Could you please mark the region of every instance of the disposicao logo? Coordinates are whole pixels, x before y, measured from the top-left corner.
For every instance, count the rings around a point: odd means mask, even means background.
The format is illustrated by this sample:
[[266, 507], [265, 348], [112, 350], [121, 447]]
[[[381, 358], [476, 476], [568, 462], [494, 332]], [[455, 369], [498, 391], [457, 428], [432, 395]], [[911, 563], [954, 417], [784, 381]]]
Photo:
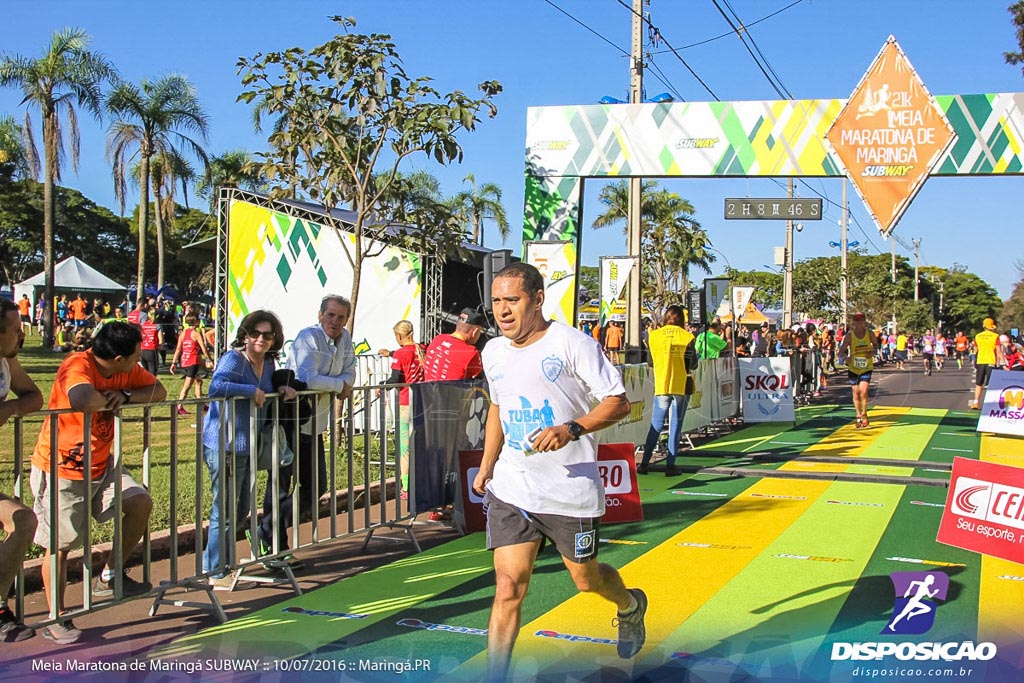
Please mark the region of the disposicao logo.
[[896, 595], [892, 618], [882, 632], [886, 634], [924, 634], [933, 627], [937, 605], [935, 599], [945, 601], [949, 584], [949, 576], [942, 572], [897, 572], [890, 575]]
[[[925, 633], [933, 627], [939, 601], [946, 601], [949, 585], [949, 576], [942, 572], [897, 572], [890, 575], [895, 593], [894, 605], [891, 617], [881, 632], [882, 635], [917, 635]], [[985, 661], [993, 659], [997, 653], [997, 646], [990, 642], [946, 642], [836, 642], [832, 644], [831, 657], [832, 661], [853, 660], [882, 660], [887, 657], [894, 657], [902, 661], [961, 661]]]

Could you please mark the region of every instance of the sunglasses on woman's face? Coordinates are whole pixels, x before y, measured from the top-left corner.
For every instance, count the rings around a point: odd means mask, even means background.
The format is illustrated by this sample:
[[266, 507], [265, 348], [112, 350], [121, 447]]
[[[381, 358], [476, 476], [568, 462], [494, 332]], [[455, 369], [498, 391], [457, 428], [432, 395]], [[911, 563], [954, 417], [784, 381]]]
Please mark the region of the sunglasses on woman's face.
[[272, 330], [270, 331], [254, 330], [248, 334], [248, 338], [255, 339], [261, 338], [267, 341], [273, 340], [275, 338], [275, 334]]

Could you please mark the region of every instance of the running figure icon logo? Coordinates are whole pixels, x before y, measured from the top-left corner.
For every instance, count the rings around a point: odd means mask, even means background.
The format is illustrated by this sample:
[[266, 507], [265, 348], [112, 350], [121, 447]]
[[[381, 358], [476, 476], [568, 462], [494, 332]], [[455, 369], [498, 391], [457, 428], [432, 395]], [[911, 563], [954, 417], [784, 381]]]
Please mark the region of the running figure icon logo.
[[893, 617], [881, 633], [911, 635], [926, 633], [933, 627], [937, 605], [935, 600], [946, 601], [949, 584], [949, 576], [942, 572], [897, 572], [890, 575], [895, 591], [895, 601], [893, 611]]

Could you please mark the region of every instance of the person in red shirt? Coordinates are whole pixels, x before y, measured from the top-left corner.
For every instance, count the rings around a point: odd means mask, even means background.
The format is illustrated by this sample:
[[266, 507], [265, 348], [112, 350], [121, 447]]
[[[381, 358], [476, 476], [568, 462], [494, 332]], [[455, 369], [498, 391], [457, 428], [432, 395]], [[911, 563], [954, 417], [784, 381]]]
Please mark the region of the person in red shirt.
[[424, 381], [442, 381], [471, 379], [480, 375], [483, 371], [480, 352], [476, 347], [487, 321], [480, 312], [471, 308], [464, 308], [460, 314], [454, 334], [440, 334], [433, 339], [427, 349], [424, 362]]
[[142, 351], [141, 358], [142, 367], [155, 376], [158, 374], [158, 350], [163, 343], [163, 335], [161, 329], [151, 318], [147, 318], [141, 325], [142, 338], [141, 349]]
[[[406, 320], [401, 320], [393, 328], [395, 338], [399, 345], [399, 349], [395, 351], [381, 350], [380, 355], [390, 356], [393, 360], [391, 367], [392, 375], [384, 384], [409, 384], [421, 382], [424, 378], [423, 365], [425, 354], [425, 346], [415, 342], [413, 338], [413, 324]], [[408, 460], [411, 419], [409, 387], [402, 387], [399, 391], [399, 436], [401, 495], [402, 500], [408, 500]]]
[[[141, 353], [141, 333], [136, 326], [125, 324], [111, 324], [103, 327], [95, 336], [90, 350], [70, 354], [60, 365], [53, 385], [47, 409], [76, 411], [59, 414], [57, 419], [56, 454], [51, 453], [50, 420], [44, 420], [31, 460], [32, 466], [30, 481], [38, 523], [35, 542], [46, 549], [45, 566], [49, 567], [51, 552], [57, 555], [57, 584], [53, 585], [50, 571], [42, 571], [44, 587], [54, 609], [61, 613], [66, 582], [66, 561], [68, 552], [82, 542], [82, 532], [90, 522], [86, 517], [86, 496], [90, 497], [92, 515], [99, 523], [111, 520], [116, 511], [115, 496], [120, 479], [122, 520], [120, 558], [128, 558], [146, 530], [152, 506], [150, 495], [118, 463], [110, 466], [115, 430], [115, 414], [124, 404], [151, 403], [164, 400], [167, 390], [138, 364]], [[60, 644], [75, 642], [82, 634], [66, 617], [44, 628], [41, 635]], [[95, 580], [91, 593], [94, 598], [114, 595], [115, 573], [123, 568], [111, 566], [115, 553], [109, 553], [105, 569]], [[91, 413], [91, 463], [89, 489], [84, 468], [85, 413]], [[143, 595], [153, 587], [147, 582], [136, 582], [126, 574], [122, 579], [122, 596]], [[57, 510], [51, 510], [51, 495], [58, 500]]]
[[[211, 357], [205, 342], [204, 336], [199, 329], [199, 318], [195, 312], [189, 312], [184, 319], [185, 327], [179, 336], [176, 349], [169, 370], [171, 374], [175, 374], [175, 368], [180, 367], [184, 376], [184, 381], [178, 397], [179, 401], [185, 400], [190, 387], [194, 387], [194, 395], [197, 399], [202, 397], [202, 379], [200, 375], [200, 355], [204, 358], [208, 367], [212, 365]], [[189, 413], [183, 405], [178, 404], [178, 415], [185, 415]]]

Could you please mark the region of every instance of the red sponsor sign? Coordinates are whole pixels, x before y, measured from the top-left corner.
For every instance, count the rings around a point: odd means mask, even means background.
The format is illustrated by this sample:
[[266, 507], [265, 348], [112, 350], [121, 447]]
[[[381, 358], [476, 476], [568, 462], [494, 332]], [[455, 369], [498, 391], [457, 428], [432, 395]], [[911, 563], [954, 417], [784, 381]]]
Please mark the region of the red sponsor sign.
[[[601, 521], [605, 524], [639, 521], [643, 521], [643, 511], [640, 499], [633, 444], [624, 443], [620, 444], [602, 444], [598, 446], [598, 466], [606, 496], [605, 505], [606, 511]], [[461, 480], [462, 500], [467, 532], [485, 531], [486, 527], [486, 517], [483, 511], [482, 499], [471, 489], [482, 459], [482, 450], [459, 451], [459, 468]]]
[[937, 538], [941, 543], [1024, 564], [1024, 469], [956, 457], [954, 461], [949, 492]]

